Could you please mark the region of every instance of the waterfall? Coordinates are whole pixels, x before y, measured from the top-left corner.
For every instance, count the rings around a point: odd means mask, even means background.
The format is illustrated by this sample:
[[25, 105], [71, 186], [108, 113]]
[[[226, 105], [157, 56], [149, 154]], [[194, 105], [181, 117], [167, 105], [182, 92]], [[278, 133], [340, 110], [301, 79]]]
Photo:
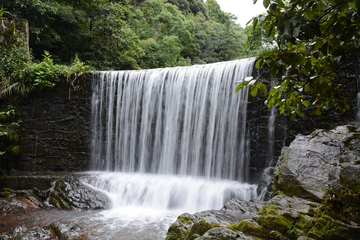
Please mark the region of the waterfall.
[[[106, 193], [112, 201], [112, 209], [102, 212], [100, 217], [92, 220], [86, 226], [94, 239], [140, 239], [144, 235], [152, 234], [148, 239], [164, 239], [169, 226], [181, 214], [185, 212], [193, 213], [201, 210], [220, 209], [231, 197], [246, 200], [258, 198], [256, 184], [249, 184], [250, 157], [249, 140], [250, 133], [246, 126], [247, 119], [248, 91], [245, 89], [235, 94], [233, 83], [251, 75], [255, 59], [245, 59], [197, 66], [134, 71], [107, 71], [93, 73], [92, 120], [92, 172], [81, 178], [82, 182]], [[98, 230], [100, 224], [102, 231]]]
[[203, 65], [136, 71], [116, 71], [98, 72], [93, 79], [92, 118], [92, 164], [94, 170], [136, 173], [146, 173], [191, 176], [201, 176], [207, 178], [225, 179], [246, 182], [248, 178], [249, 163], [246, 145], [246, 112], [248, 95], [246, 90], [235, 94], [233, 83], [251, 75], [254, 59], [243, 59], [234, 61]]

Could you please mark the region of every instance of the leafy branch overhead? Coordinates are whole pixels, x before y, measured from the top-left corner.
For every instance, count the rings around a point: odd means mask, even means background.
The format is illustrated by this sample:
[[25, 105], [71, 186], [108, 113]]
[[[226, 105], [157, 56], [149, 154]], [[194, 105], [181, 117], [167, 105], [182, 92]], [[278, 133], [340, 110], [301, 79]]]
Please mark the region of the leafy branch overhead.
[[[267, 92], [260, 91], [268, 97], [266, 103], [269, 108], [276, 106], [282, 114], [287, 114], [294, 120], [297, 115], [304, 116], [305, 108], [311, 108], [313, 114], [319, 115], [328, 108], [344, 111], [349, 110], [348, 101], [341, 95], [342, 85], [338, 83], [337, 74], [348, 65], [358, 61], [360, 50], [359, 40], [360, 36], [360, 1], [354, 0], [290, 0], [286, 1], [278, 0], [263, 0], [263, 4], [268, 12], [253, 19], [254, 29], [260, 22], [264, 27], [267, 35], [273, 39], [273, 43], [276, 47], [260, 58], [256, 64], [257, 69], [267, 64], [270, 68], [272, 77], [277, 79], [277, 83]], [[263, 88], [262, 83], [245, 81], [238, 86], [251, 86], [251, 94], [256, 96], [257, 90]]]

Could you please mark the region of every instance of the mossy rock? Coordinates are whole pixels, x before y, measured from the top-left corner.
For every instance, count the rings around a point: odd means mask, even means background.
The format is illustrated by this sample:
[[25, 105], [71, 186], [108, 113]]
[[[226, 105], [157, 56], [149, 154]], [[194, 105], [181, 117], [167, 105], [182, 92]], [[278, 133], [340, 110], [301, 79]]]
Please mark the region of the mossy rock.
[[4, 188], [3, 187], [2, 192], [13, 192], [15, 191], [11, 188]]
[[295, 223], [294, 228], [298, 234], [302, 236], [302, 235], [306, 235], [314, 225], [314, 224], [316, 221], [316, 219], [307, 215], [299, 214], [299, 218], [297, 222]]
[[171, 225], [168, 230], [167, 235], [165, 239], [168, 240], [177, 240], [181, 239], [180, 240], [185, 238], [185, 233], [180, 231], [178, 227]]
[[299, 197], [302, 193], [301, 189], [294, 183], [286, 183], [284, 182], [280, 183], [277, 181], [275, 185], [274, 183], [274, 187], [279, 193], [279, 191], [283, 193], [285, 195], [292, 197]]
[[201, 236], [207, 232], [209, 230], [215, 227], [218, 227], [219, 225], [219, 224], [211, 222], [210, 224], [203, 219], [198, 222], [194, 223], [190, 229], [186, 232], [185, 233], [185, 240], [193, 240], [200, 236]]
[[311, 229], [310, 230], [307, 235], [308, 238], [319, 239], [324, 239], [324, 238], [326, 234], [326, 233], [322, 231], [315, 227], [314, 227]]
[[192, 218], [184, 216], [179, 216], [178, 219], [179, 219], [179, 223], [182, 224], [186, 223], [187, 224], [192, 224], [193, 223]]
[[360, 182], [359, 180], [349, 179], [349, 177], [345, 176], [340, 176], [340, 180], [342, 187], [350, 190], [356, 192], [360, 192]]
[[268, 214], [275, 215], [277, 212], [278, 211], [283, 209], [281, 207], [273, 206], [266, 205], [264, 206], [259, 210], [258, 214], [261, 215], [270, 215]]
[[247, 232], [249, 233], [264, 234], [265, 232], [263, 228], [255, 222], [251, 222], [247, 220], [243, 220], [238, 223], [227, 226], [226, 228], [228, 228], [234, 231]]
[[64, 198], [60, 196], [57, 194], [59, 193], [54, 191], [54, 192], [51, 193], [51, 196], [49, 200], [49, 203], [55, 206], [60, 209], [68, 210], [72, 210], [71, 206], [63, 199]]
[[14, 193], [5, 191], [4, 192], [0, 192], [0, 197], [8, 197], [14, 195]]
[[266, 215], [260, 216], [256, 218], [256, 221], [261, 225], [265, 232], [269, 233], [274, 230], [276, 230], [282, 234], [284, 235], [290, 230], [291, 230], [295, 221], [294, 220], [291, 216], [290, 214], [279, 214], [275, 215]]
[[348, 125], [346, 126], [349, 132], [356, 132], [358, 127], [356, 126], [350, 125]]
[[354, 239], [358, 239], [360, 232], [360, 227], [344, 223], [336, 219], [326, 215], [322, 215], [313, 225], [313, 227], [308, 231], [307, 236], [316, 239], [340, 240]]

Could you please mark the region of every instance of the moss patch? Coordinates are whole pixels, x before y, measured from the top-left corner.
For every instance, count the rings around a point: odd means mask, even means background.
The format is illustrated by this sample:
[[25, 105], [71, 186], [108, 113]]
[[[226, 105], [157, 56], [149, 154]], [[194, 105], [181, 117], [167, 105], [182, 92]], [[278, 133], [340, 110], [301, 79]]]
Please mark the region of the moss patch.
[[202, 235], [212, 228], [217, 227], [220, 225], [218, 224], [213, 222], [209, 224], [204, 220], [202, 219], [201, 221], [194, 223], [194, 224], [185, 234], [185, 240], [193, 240]]
[[234, 231], [247, 232], [251, 233], [264, 234], [265, 232], [263, 228], [259, 225], [254, 223], [249, 222], [249, 221], [244, 220], [238, 223], [227, 226], [226, 228], [228, 228]]
[[7, 197], [13, 195], [15, 195], [11, 192], [7, 192], [3, 191], [5, 192], [0, 192], [0, 197]]
[[273, 206], [271, 206], [265, 205], [267, 206], [263, 206], [259, 211], [258, 214], [261, 215], [270, 215], [268, 214], [274, 215], [276, 214], [278, 210], [282, 210], [282, 208]]
[[340, 182], [343, 188], [348, 189], [355, 192], [356, 190], [356, 192], [360, 192], [360, 181], [358, 180], [352, 180], [345, 176], [340, 176]]
[[168, 240], [181, 240], [185, 238], [185, 236], [184, 232], [181, 232], [179, 228], [175, 226], [171, 225], [168, 230], [167, 235], [165, 239]]
[[357, 128], [356, 126], [348, 125], [347, 128], [349, 132], [356, 132]]
[[192, 223], [192, 218], [183, 216], [179, 216], [178, 219], [179, 219], [179, 223], [181, 224], [185, 223], [190, 224]]

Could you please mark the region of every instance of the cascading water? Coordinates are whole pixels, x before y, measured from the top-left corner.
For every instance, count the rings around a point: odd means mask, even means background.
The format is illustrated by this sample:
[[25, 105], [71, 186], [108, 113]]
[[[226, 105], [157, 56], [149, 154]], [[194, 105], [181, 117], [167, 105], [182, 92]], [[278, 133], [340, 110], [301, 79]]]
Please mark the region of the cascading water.
[[[247, 91], [235, 93], [233, 83], [251, 75], [255, 59], [244, 59], [242, 60], [195, 66], [135, 71], [114, 71], [94, 73], [92, 105], [92, 170], [103, 172], [93, 172], [94, 178], [83, 178], [84, 182], [107, 193], [113, 201], [113, 209], [105, 214], [112, 216], [116, 212], [123, 217], [125, 212], [132, 208], [130, 216], [140, 208], [144, 217], [144, 211], [156, 211], [156, 217], [145, 217], [142, 227], [151, 219], [158, 219], [160, 213], [172, 220], [164, 225], [166, 229], [158, 230], [162, 239], [170, 223], [175, 220], [177, 215], [184, 212], [194, 212], [209, 209], [220, 209], [226, 201], [234, 197], [248, 200], [256, 198], [256, 185], [247, 184], [249, 168], [249, 155], [247, 147], [246, 126]], [[133, 220], [138, 223], [139, 219]]]
[[236, 94], [233, 87], [233, 83], [251, 74], [254, 59], [195, 66], [139, 71], [100, 72], [94, 82], [92, 106], [93, 116], [92, 120], [93, 124], [92, 161], [94, 170], [188, 175], [246, 181], [249, 164], [246, 158], [245, 138], [247, 95], [247, 91]]
[[[270, 113], [268, 121], [268, 141], [267, 154], [266, 154], [268, 158], [268, 167], [264, 169], [264, 170], [261, 177], [261, 182], [260, 186], [261, 190], [258, 198], [260, 199], [264, 199], [265, 195], [267, 192], [267, 187], [271, 182], [273, 178], [274, 166], [274, 161], [275, 137], [275, 130], [276, 114], [276, 110], [274, 106], [272, 106], [271, 110], [270, 108]], [[276, 84], [276, 80], [272, 78], [271, 83], [272, 86]]]

